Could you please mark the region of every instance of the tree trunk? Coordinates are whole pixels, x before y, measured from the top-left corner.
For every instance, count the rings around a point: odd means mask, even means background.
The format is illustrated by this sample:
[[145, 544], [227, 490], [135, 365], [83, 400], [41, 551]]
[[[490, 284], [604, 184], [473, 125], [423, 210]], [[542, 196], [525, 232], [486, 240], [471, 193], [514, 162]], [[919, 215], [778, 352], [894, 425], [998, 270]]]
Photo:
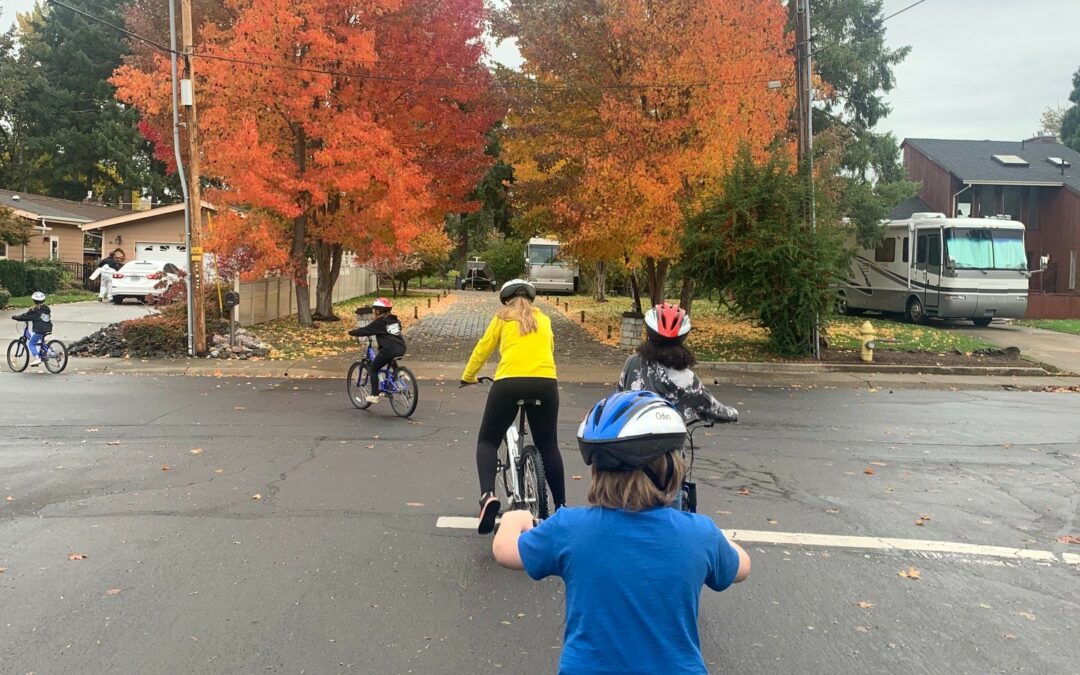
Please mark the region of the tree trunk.
[[401, 280], [401, 290], [402, 296], [406, 296], [408, 291], [408, 285], [410, 278], [406, 277]]
[[[310, 199], [308, 195], [301, 195], [303, 211], [293, 221], [293, 226], [290, 259], [297, 297], [297, 318], [300, 326], [309, 328], [314, 326], [311, 310], [310, 291], [308, 280], [308, 267], [306, 251], [306, 226], [308, 221], [310, 206]], [[294, 149], [294, 158], [299, 174], [304, 174], [306, 167], [306, 154], [307, 146], [306, 135], [303, 127], [296, 125], [294, 129], [295, 138]]]
[[665, 302], [664, 291], [669, 261], [665, 259], [658, 260], [651, 258], [645, 258], [645, 265], [646, 275], [651, 304], [654, 306]]
[[314, 249], [319, 272], [316, 289], [316, 307], [313, 319], [321, 321], [336, 321], [340, 319], [333, 313], [333, 292], [340, 273], [343, 254], [343, 247], [339, 244], [331, 244], [319, 238], [316, 243]]
[[606, 283], [607, 267], [605, 262], [601, 261], [597, 261], [595, 265], [594, 292], [594, 299], [598, 302], [606, 302]]
[[682, 281], [682, 287], [680, 297], [680, 307], [685, 310], [688, 315], [691, 311], [691, 307], [694, 294], [695, 282], [693, 278], [689, 276], [685, 276]]

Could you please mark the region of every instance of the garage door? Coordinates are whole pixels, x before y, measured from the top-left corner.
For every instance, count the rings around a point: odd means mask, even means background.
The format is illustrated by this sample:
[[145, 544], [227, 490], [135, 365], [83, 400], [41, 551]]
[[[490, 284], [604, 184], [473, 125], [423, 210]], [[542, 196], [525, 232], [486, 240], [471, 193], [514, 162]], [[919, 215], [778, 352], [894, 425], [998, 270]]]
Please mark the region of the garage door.
[[137, 242], [135, 246], [136, 250], [133, 260], [145, 260], [172, 263], [183, 269], [187, 269], [187, 249], [185, 245], [172, 243]]

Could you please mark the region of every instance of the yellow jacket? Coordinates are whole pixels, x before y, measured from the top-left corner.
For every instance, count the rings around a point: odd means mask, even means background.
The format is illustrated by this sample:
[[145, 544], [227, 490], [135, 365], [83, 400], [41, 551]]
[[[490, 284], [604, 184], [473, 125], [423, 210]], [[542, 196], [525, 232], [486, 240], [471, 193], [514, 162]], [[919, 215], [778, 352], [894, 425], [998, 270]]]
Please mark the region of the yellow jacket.
[[504, 321], [497, 316], [492, 319], [483, 336], [475, 347], [461, 379], [466, 382], [475, 382], [478, 372], [497, 347], [500, 353], [500, 360], [494, 376], [496, 380], [513, 377], [535, 377], [557, 379], [554, 358], [554, 342], [550, 319], [537, 308], [532, 309], [537, 322], [537, 330], [527, 335], [521, 336], [518, 321]]

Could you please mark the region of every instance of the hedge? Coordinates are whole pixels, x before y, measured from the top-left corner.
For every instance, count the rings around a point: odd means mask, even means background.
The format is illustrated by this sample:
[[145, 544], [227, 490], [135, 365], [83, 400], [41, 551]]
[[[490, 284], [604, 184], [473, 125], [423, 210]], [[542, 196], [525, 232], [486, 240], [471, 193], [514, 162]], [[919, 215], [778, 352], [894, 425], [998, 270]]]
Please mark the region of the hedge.
[[0, 260], [0, 285], [7, 289], [14, 296], [21, 296], [29, 294], [25, 289], [27, 284], [26, 277], [26, 268], [25, 264], [19, 261], [9, 260]]
[[8, 260], [0, 260], [0, 286], [4, 287], [14, 296], [25, 296], [39, 290], [46, 293], [55, 293], [59, 288], [65, 272], [63, 265], [55, 261], [41, 260], [32, 260], [25, 263], [20, 261]]
[[11, 294], [2, 286], [0, 286], [0, 309], [5, 308], [10, 300]]

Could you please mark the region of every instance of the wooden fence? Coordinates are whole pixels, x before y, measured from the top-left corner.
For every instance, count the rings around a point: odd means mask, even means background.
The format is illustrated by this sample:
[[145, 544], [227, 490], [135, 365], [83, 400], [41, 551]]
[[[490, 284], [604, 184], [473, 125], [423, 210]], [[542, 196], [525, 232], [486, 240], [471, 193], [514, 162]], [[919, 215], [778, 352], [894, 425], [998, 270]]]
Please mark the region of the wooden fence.
[[[296, 291], [295, 286], [291, 279], [284, 277], [271, 277], [259, 281], [239, 283], [238, 291], [241, 299], [238, 308], [238, 319], [241, 326], [249, 326], [290, 316], [297, 314]], [[374, 292], [377, 288], [375, 275], [365, 267], [343, 266], [333, 292], [333, 302], [337, 302]], [[313, 308], [315, 303], [315, 292], [318, 276], [317, 268], [313, 267], [309, 270], [309, 283], [308, 290]]]

